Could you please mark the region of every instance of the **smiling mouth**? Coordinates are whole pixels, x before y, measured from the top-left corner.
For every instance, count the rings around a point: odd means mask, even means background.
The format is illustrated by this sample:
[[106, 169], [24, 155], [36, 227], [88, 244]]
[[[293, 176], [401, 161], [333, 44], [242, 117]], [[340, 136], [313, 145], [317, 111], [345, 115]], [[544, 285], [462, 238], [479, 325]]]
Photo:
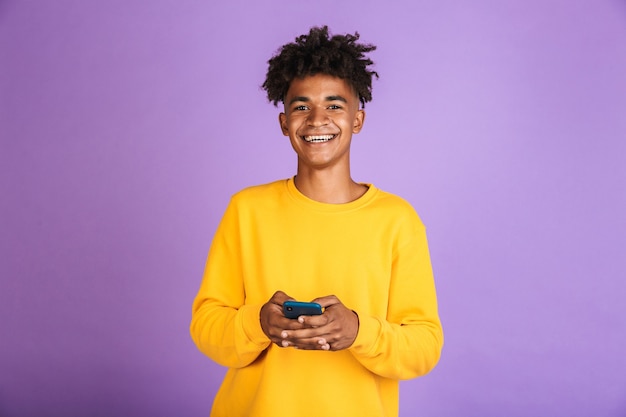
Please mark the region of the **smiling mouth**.
[[327, 142], [331, 140], [337, 136], [338, 135], [332, 135], [328, 134], [330, 135], [316, 135], [302, 136], [303, 140], [310, 143], [318, 143]]

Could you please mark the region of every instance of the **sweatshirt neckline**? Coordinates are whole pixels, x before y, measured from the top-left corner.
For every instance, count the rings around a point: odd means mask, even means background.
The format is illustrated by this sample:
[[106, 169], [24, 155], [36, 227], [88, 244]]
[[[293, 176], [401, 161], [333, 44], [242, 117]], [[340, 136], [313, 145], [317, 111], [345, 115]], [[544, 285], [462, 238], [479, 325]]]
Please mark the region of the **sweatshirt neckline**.
[[347, 203], [334, 204], [330, 203], [324, 203], [313, 200], [303, 194], [298, 190], [292, 177], [287, 179], [285, 182], [288, 194], [293, 199], [299, 204], [314, 210], [332, 213], [337, 213], [351, 211], [362, 207], [370, 203], [375, 197], [379, 190], [372, 184], [366, 183], [360, 183], [368, 187], [368, 189], [362, 196], [355, 200]]

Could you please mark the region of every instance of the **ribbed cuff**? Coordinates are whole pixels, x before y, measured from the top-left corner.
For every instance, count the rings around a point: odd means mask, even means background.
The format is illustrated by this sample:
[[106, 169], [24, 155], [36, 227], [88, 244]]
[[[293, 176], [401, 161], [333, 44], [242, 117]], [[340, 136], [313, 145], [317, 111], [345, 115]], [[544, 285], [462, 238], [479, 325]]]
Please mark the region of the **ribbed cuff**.
[[357, 336], [353, 344], [350, 349], [354, 353], [359, 355], [368, 356], [375, 350], [376, 343], [381, 331], [381, 324], [378, 318], [363, 315], [359, 315], [359, 328]]
[[262, 329], [260, 322], [260, 312], [262, 305], [244, 305], [239, 308], [239, 312], [242, 323], [242, 327], [245, 334], [252, 343], [259, 345], [267, 345], [270, 343], [270, 339], [265, 334]]

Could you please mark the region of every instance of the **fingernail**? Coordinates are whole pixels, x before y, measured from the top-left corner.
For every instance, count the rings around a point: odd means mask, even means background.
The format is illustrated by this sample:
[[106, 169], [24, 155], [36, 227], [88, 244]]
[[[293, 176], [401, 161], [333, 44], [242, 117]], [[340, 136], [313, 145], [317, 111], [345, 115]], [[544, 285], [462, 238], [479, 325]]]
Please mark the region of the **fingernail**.
[[283, 339], [288, 337], [288, 333], [285, 331], [284, 330], [281, 334], [281, 336]]

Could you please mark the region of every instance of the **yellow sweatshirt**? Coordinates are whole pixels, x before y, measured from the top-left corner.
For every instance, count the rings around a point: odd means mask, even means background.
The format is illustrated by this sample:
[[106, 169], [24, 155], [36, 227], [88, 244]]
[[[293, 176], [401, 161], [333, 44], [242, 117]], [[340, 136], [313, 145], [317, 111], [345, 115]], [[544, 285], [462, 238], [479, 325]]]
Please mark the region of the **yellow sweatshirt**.
[[[398, 416], [398, 381], [425, 375], [437, 364], [443, 343], [443, 333], [438, 315], [435, 289], [424, 226], [409, 203], [372, 185], [360, 199], [346, 204], [324, 204], [309, 199], [298, 191], [292, 180], [288, 179], [246, 189], [233, 196], [213, 239], [200, 289], [194, 301], [190, 331], [196, 346], [213, 360], [229, 369], [214, 401], [211, 417], [265, 417], [282, 414], [304, 417], [335, 416], [347, 417]], [[278, 289], [301, 301], [308, 301], [321, 296], [336, 295], [343, 304], [358, 314], [360, 323], [357, 337], [351, 348], [341, 351], [309, 351], [278, 347], [271, 343], [261, 328], [259, 317], [261, 307]]]

